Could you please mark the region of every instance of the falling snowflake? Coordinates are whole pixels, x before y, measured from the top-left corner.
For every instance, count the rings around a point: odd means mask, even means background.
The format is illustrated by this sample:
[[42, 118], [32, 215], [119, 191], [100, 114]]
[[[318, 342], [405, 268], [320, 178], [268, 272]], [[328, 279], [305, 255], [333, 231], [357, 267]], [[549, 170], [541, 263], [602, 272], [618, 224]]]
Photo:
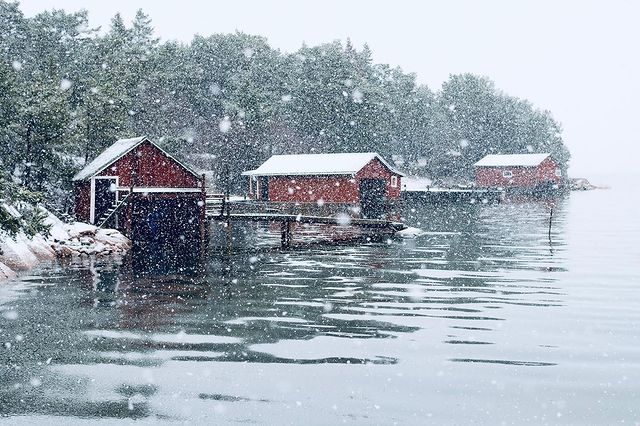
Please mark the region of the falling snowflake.
[[65, 91], [71, 88], [73, 84], [71, 80], [64, 78], [63, 78], [60, 83], [60, 89], [63, 91]]
[[17, 312], [13, 310], [11, 310], [3, 312], [2, 316], [6, 319], [10, 320], [14, 320], [18, 318], [18, 314]]
[[358, 89], [354, 89], [351, 96], [354, 103], [362, 103], [364, 94]]
[[244, 56], [249, 59], [253, 56], [255, 52], [254, 51], [252, 48], [248, 48], [248, 47], [243, 50], [243, 52]]
[[13, 69], [16, 71], [20, 71], [22, 68], [22, 63], [19, 61], [13, 61], [12, 64]]
[[290, 102], [292, 99], [292, 95], [288, 94], [281, 96], [281, 100], [284, 102]]
[[344, 213], [340, 213], [336, 216], [337, 222], [338, 224], [342, 226], [347, 226], [351, 224], [351, 218], [348, 214]]
[[228, 116], [225, 116], [219, 123], [219, 128], [222, 133], [227, 133], [231, 128], [231, 122]]
[[216, 96], [220, 95], [222, 91], [220, 87], [217, 83], [212, 83], [209, 87], [209, 91], [212, 95]]

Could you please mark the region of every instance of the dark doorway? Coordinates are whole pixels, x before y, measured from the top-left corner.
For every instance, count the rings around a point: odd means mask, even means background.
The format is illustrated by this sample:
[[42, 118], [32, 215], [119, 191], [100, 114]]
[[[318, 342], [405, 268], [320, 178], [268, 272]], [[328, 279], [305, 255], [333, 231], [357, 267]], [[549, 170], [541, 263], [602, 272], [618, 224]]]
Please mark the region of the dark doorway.
[[94, 223], [97, 223], [116, 202], [116, 178], [105, 178], [103, 179], [95, 179]]
[[133, 202], [132, 227], [132, 235], [133, 245], [131, 253], [133, 260], [134, 272], [139, 273], [155, 273], [159, 274], [174, 273], [183, 269], [191, 267], [197, 263], [200, 253], [200, 208], [197, 197], [164, 198], [149, 197], [138, 198]]
[[381, 179], [361, 179], [359, 187], [361, 213], [364, 218], [379, 218], [384, 214], [385, 200], [385, 180]]
[[268, 201], [269, 199], [268, 181], [268, 177], [260, 177], [259, 180], [260, 192], [259, 199], [261, 200]]

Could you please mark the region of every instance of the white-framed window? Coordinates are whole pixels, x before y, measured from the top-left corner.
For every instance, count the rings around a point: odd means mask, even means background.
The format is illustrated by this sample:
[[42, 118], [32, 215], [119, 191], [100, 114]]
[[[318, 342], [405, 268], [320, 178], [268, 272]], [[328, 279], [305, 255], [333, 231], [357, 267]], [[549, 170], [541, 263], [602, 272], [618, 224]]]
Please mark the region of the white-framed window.
[[513, 174], [511, 170], [504, 170], [502, 174], [504, 178], [512, 178], [513, 176]]
[[393, 175], [392, 177], [391, 175], [391, 187], [397, 187], [398, 183], [398, 181], [397, 176]]
[[561, 168], [557, 167], [555, 170], [555, 175], [558, 177], [562, 177], [562, 172]]

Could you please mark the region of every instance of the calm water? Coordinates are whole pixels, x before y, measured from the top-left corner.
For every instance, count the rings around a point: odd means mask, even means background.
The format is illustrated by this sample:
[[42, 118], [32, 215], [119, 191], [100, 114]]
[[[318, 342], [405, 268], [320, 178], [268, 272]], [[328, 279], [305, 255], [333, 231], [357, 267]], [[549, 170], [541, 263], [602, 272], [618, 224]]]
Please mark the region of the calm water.
[[617, 185], [612, 189], [574, 194], [555, 203], [550, 240], [548, 233], [550, 201], [522, 201], [498, 205], [460, 205], [453, 209], [407, 206], [407, 222], [430, 232], [417, 238], [334, 246], [320, 245], [283, 251], [267, 247], [279, 241], [276, 234], [266, 243], [253, 240], [261, 231], [252, 230], [242, 243], [246, 248], [207, 260], [206, 273], [135, 277], [129, 259], [88, 260], [47, 265], [0, 288], [0, 421], [12, 424], [148, 423], [207, 424], [436, 424], [640, 424], [640, 230], [638, 193]]

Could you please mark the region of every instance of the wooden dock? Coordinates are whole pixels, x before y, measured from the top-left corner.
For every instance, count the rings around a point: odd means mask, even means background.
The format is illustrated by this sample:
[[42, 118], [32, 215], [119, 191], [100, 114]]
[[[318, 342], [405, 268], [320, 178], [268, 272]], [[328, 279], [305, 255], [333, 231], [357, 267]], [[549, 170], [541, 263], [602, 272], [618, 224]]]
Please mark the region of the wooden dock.
[[221, 194], [208, 194], [206, 204], [206, 215], [208, 220], [215, 221], [221, 221], [229, 223], [234, 222], [259, 222], [266, 223], [279, 222], [281, 225], [281, 245], [285, 248], [291, 245], [293, 228], [291, 224], [320, 224], [340, 226], [350, 226], [368, 229], [388, 230], [392, 232], [400, 231], [406, 228], [405, 224], [401, 222], [379, 219], [327, 216], [321, 216], [297, 214], [291, 214], [275, 212], [262, 212], [230, 213], [229, 204]]
[[425, 188], [406, 190], [401, 191], [404, 199], [421, 199], [434, 202], [459, 201], [468, 201], [472, 202], [476, 201], [485, 202], [499, 202], [503, 200], [505, 196], [505, 191], [501, 189], [462, 188], [425, 187]]

